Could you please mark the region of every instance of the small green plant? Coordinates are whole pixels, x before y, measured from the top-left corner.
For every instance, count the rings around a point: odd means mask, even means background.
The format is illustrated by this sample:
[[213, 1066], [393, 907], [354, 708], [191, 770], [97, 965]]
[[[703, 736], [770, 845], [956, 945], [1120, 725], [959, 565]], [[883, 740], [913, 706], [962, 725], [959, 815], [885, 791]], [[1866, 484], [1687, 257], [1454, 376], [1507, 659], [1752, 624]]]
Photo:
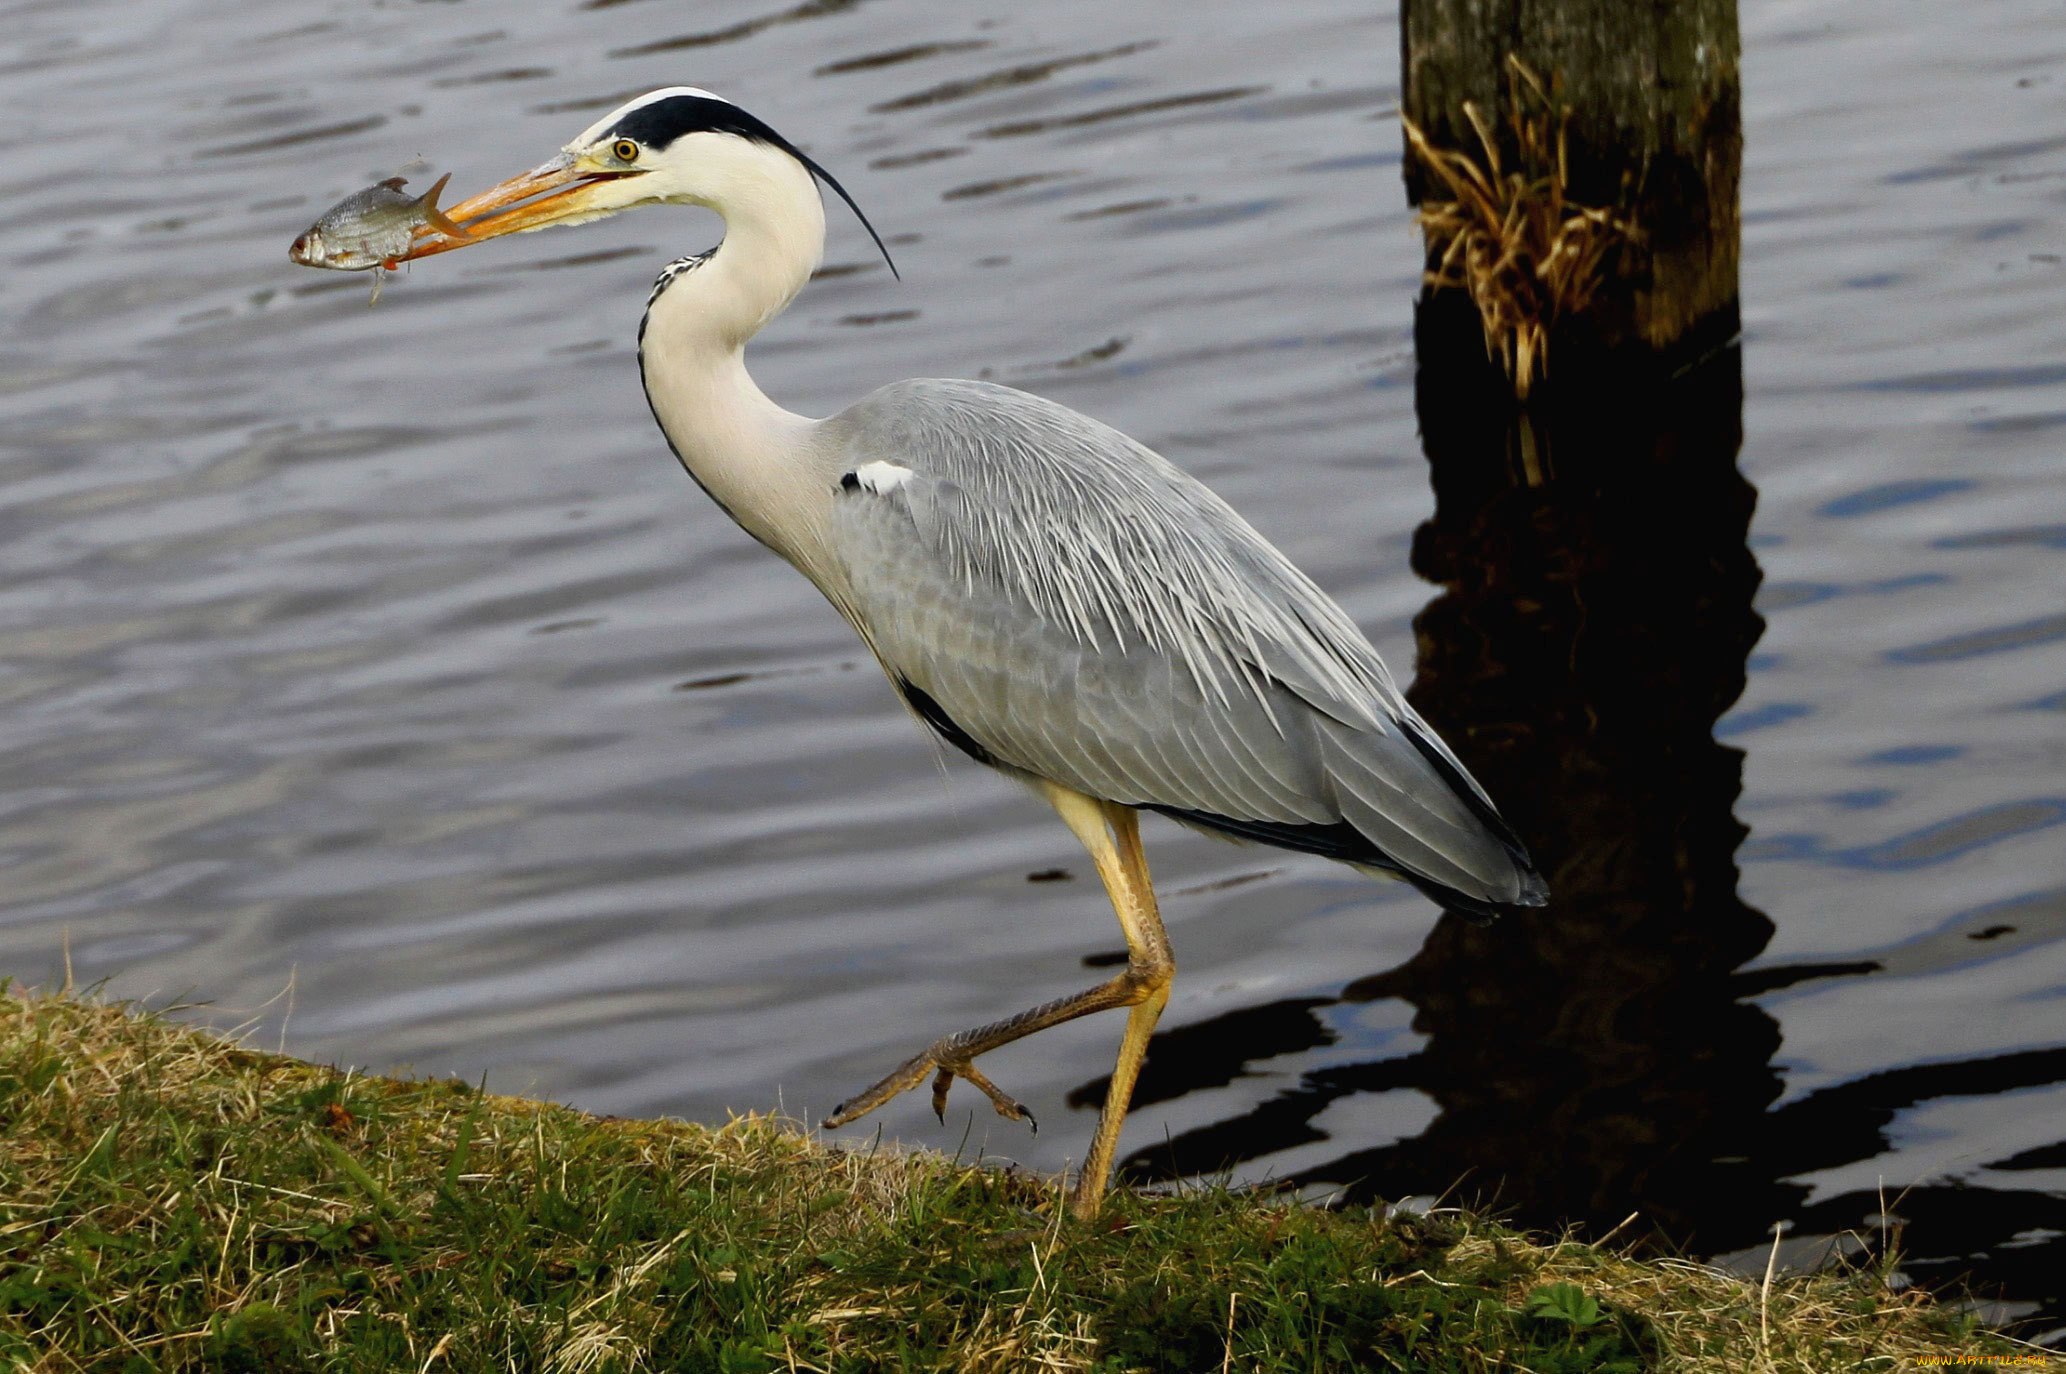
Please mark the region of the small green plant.
[[1647, 1321], [1610, 1310], [1577, 1283], [1562, 1281], [1541, 1285], [1530, 1292], [1520, 1313], [1524, 1322], [1544, 1331], [1561, 1333], [1562, 1339], [1535, 1356], [1530, 1367], [1541, 1374], [1639, 1374], [1656, 1362], [1648, 1357], [1656, 1352], [1655, 1328]]
[[1600, 1323], [1604, 1318], [1599, 1303], [1575, 1283], [1561, 1282], [1542, 1286], [1530, 1293], [1523, 1311], [1527, 1316], [1565, 1323], [1575, 1331], [1584, 1331]]

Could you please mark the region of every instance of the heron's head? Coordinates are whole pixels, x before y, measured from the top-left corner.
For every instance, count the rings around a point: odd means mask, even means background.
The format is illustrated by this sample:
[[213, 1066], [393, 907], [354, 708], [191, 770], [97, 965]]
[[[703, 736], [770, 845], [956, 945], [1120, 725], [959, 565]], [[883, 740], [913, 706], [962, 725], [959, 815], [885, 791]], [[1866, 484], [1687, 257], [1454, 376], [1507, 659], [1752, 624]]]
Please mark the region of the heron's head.
[[882, 241], [850, 196], [831, 175], [764, 122], [730, 102], [696, 87], [670, 87], [636, 98], [596, 121], [548, 161], [445, 210], [466, 231], [460, 238], [426, 226], [401, 260], [412, 260], [509, 234], [603, 218], [641, 205], [667, 203], [699, 205], [725, 211], [765, 186], [770, 174], [792, 169], [806, 181], [814, 177], [830, 187], [852, 208], [880, 249]]

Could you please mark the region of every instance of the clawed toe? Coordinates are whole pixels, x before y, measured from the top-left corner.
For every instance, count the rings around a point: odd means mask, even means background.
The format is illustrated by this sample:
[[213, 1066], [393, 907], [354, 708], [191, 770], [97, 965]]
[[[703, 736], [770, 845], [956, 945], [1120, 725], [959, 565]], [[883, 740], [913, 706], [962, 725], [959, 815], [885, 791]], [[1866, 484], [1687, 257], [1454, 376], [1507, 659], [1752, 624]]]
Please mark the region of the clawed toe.
[[908, 1060], [862, 1093], [839, 1104], [821, 1124], [823, 1129], [836, 1129], [862, 1117], [893, 1097], [917, 1085], [933, 1065], [933, 1055], [929, 1052]]
[[965, 1056], [952, 1056], [944, 1042], [907, 1062], [866, 1091], [837, 1105], [821, 1124], [823, 1129], [835, 1129], [861, 1118], [893, 1097], [918, 1085], [930, 1071], [933, 1076], [931, 1099], [934, 1112], [944, 1125], [947, 1093], [956, 1076], [982, 1091], [999, 1114], [1008, 1119], [1025, 1121], [1037, 1133], [1037, 1121], [1029, 1110], [1000, 1089]]
[[1026, 1121], [1036, 1134], [1038, 1129], [1037, 1121], [1028, 1109], [1000, 1089], [971, 1063], [965, 1062], [951, 1069], [943, 1066], [934, 1080], [933, 1103], [936, 1114], [944, 1125], [944, 1109], [948, 1086], [956, 1074], [984, 1093], [998, 1114], [1008, 1119]]

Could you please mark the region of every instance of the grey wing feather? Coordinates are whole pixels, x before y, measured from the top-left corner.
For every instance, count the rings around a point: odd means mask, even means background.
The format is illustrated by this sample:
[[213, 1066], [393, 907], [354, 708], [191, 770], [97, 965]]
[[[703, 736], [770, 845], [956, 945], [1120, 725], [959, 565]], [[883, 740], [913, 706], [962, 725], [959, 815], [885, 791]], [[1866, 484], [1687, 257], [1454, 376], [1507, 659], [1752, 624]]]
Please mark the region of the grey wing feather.
[[1471, 904], [1539, 904], [1543, 885], [1477, 783], [1402, 698], [1375, 652], [1343, 611], [1211, 491], [1124, 435], [1054, 403], [994, 384], [927, 379], [888, 386], [824, 425], [824, 435], [849, 469], [884, 476], [845, 482], [834, 500], [830, 541], [845, 584], [835, 598], [924, 719], [985, 762], [1213, 829], [1388, 869]]

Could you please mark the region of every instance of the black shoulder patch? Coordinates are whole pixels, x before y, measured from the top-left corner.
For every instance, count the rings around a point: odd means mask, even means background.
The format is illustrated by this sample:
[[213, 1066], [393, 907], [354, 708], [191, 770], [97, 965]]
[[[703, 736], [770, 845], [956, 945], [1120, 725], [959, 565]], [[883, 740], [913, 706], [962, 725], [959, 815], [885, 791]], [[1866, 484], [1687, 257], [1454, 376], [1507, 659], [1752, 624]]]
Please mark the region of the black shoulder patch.
[[987, 765], [995, 765], [996, 761], [991, 753], [957, 724], [931, 696], [900, 676], [894, 679], [895, 686], [916, 713], [939, 736], [978, 762]]
[[1242, 839], [1347, 862], [1379, 867], [1406, 877], [1404, 870], [1346, 821], [1327, 824], [1247, 820], [1171, 806], [1147, 804], [1143, 807], [1184, 823]]

